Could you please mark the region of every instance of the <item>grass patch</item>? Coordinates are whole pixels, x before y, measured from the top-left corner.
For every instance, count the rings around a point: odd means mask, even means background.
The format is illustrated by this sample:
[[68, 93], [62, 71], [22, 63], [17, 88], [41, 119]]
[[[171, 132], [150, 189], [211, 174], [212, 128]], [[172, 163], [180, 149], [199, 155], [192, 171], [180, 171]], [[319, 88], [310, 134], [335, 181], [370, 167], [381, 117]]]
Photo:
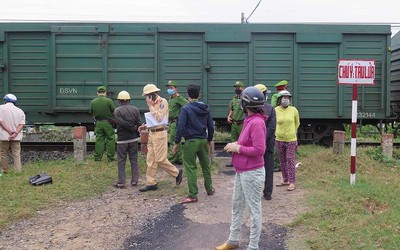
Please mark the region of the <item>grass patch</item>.
[[400, 245], [400, 200], [397, 195], [400, 187], [399, 177], [400, 173], [396, 166], [399, 166], [399, 160], [387, 160], [380, 155], [376, 148], [362, 147], [357, 148], [356, 177], [356, 182], [355, 186], [350, 186], [350, 149], [346, 146], [344, 154], [334, 155], [331, 148], [325, 148], [312, 145], [299, 146], [298, 160], [304, 164], [298, 170], [298, 182], [308, 190], [307, 203], [311, 210], [297, 217], [291, 226], [301, 228], [304, 237], [303, 241], [312, 249], [398, 249]]
[[[47, 209], [63, 202], [75, 201], [97, 197], [111, 188], [117, 179], [117, 161], [107, 163], [106, 161], [98, 162], [94, 161], [93, 155], [89, 155], [87, 160], [83, 163], [77, 164], [71, 159], [55, 161], [43, 161], [35, 162], [23, 165], [23, 173], [17, 174], [9, 171], [9, 174], [0, 176], [0, 195], [1, 199], [0, 208], [0, 229], [19, 220], [29, 218], [35, 215], [37, 211]], [[186, 185], [175, 186], [175, 180], [169, 177], [167, 179], [159, 178], [158, 183], [160, 190], [156, 192], [149, 192], [152, 198], [156, 198], [165, 195], [171, 195], [184, 196], [188, 191]], [[40, 173], [48, 173], [53, 179], [53, 184], [41, 186], [31, 186], [28, 182], [28, 178]], [[142, 179], [145, 178], [146, 168], [145, 158], [139, 154], [138, 163]], [[217, 171], [219, 167], [219, 161], [217, 158], [211, 165], [213, 171]], [[127, 162], [126, 169], [127, 182], [129, 183], [130, 179], [130, 171], [129, 162]], [[198, 177], [202, 177], [200, 166]]]
[[213, 140], [216, 142], [231, 142], [231, 137], [230, 133], [222, 132], [215, 131], [214, 135], [213, 136]]

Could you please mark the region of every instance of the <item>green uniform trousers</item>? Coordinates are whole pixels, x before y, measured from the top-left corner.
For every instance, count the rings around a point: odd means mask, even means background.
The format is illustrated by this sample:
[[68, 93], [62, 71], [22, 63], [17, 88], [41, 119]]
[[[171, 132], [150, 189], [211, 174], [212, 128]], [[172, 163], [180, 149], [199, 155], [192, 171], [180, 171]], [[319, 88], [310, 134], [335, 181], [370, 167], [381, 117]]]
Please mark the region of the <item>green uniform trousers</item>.
[[243, 124], [237, 124], [233, 123], [231, 126], [231, 136], [232, 142], [233, 142], [237, 141], [242, 130], [243, 126]]
[[196, 155], [199, 159], [200, 165], [201, 166], [204, 179], [204, 184], [205, 188], [208, 193], [212, 192], [212, 188], [211, 169], [209, 160], [209, 156], [208, 143], [207, 139], [190, 139], [185, 141], [183, 152], [183, 161], [186, 173], [188, 184], [189, 189], [189, 193], [188, 197], [193, 198], [197, 198], [198, 191], [197, 182], [197, 176], [196, 171], [197, 167], [196, 160]]
[[177, 124], [176, 122], [172, 122], [169, 126], [169, 142], [168, 159], [171, 163], [179, 165], [183, 164], [182, 163], [182, 150], [183, 152], [182, 146], [182, 142], [178, 149], [177, 153], [175, 155], [171, 155], [172, 149], [174, 144], [174, 140], [176, 135], [177, 128]]
[[103, 154], [106, 148], [107, 154], [108, 161], [109, 160], [114, 160], [115, 150], [115, 130], [109, 122], [105, 121], [96, 121], [95, 133], [96, 137], [95, 148], [95, 161], [101, 161]]

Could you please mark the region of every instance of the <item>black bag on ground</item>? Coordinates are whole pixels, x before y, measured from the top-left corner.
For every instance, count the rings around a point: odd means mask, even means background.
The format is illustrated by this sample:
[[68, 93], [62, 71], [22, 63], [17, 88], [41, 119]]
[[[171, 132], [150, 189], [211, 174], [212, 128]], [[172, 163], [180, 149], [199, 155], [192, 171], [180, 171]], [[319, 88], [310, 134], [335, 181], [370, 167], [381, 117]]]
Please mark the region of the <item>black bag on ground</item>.
[[45, 173], [29, 177], [29, 184], [36, 186], [46, 184], [51, 184], [52, 182], [52, 177]]

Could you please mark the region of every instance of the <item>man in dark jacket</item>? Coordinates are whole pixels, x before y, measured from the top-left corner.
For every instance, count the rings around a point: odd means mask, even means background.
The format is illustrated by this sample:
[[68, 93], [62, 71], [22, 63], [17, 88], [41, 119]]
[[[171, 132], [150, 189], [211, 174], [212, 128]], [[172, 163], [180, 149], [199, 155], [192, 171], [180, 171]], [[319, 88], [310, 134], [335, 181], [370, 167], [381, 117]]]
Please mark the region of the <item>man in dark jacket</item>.
[[265, 98], [265, 102], [264, 107], [265, 111], [265, 115], [268, 116], [266, 123], [267, 134], [266, 141], [266, 150], [264, 156], [264, 164], [266, 176], [264, 186], [264, 197], [267, 201], [272, 199], [273, 184], [274, 166], [274, 157], [275, 139], [276, 119], [276, 115], [274, 107], [267, 102], [267, 93], [271, 93], [264, 84], [258, 84], [254, 86], [258, 88], [263, 92]]
[[121, 91], [118, 95], [117, 99], [118, 99], [120, 106], [114, 110], [114, 114], [116, 122], [117, 130], [117, 147], [118, 169], [118, 181], [115, 185], [115, 187], [120, 188], [125, 188], [125, 166], [127, 155], [129, 155], [129, 159], [131, 164], [131, 174], [132, 172], [131, 185], [133, 186], [137, 186], [139, 175], [137, 160], [138, 154], [138, 134], [137, 130], [141, 123], [140, 114], [138, 108], [130, 104], [130, 94], [126, 91]]
[[198, 157], [202, 170], [204, 178], [204, 184], [208, 195], [212, 195], [215, 190], [212, 186], [211, 172], [209, 158], [209, 151], [208, 149], [213, 138], [214, 130], [213, 122], [209, 106], [198, 100], [200, 92], [200, 85], [190, 84], [187, 87], [187, 92], [189, 99], [189, 103], [181, 108], [178, 125], [172, 152], [174, 155], [177, 151], [182, 137], [186, 138], [183, 150], [183, 162], [185, 169], [188, 182], [189, 192], [188, 196], [180, 202], [183, 203], [188, 203], [197, 202], [198, 186], [197, 188], [196, 161], [196, 156]]

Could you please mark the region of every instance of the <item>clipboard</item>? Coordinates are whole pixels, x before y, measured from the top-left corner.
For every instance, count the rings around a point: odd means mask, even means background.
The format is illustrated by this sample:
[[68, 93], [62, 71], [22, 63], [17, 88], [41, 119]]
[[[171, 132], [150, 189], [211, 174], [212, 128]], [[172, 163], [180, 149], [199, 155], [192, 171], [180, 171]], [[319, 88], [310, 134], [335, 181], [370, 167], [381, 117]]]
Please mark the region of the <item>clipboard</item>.
[[164, 125], [168, 125], [168, 116], [166, 115], [161, 122], [157, 121], [153, 115], [149, 112], [145, 112], [144, 115], [146, 123], [147, 128], [150, 128], [156, 126]]

